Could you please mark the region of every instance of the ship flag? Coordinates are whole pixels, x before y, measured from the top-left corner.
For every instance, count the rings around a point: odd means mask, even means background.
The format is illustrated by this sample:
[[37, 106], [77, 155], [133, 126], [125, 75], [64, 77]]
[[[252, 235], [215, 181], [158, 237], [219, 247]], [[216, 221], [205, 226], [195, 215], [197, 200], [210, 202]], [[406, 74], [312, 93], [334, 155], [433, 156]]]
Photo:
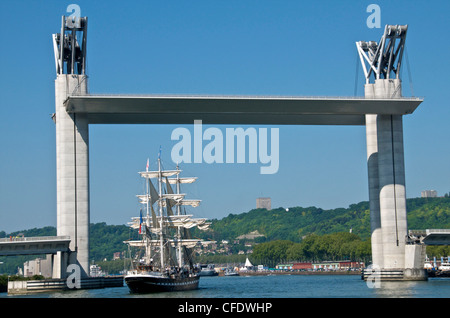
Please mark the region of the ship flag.
[[141, 227], [143, 222], [142, 213], [142, 208], [140, 211], [140, 219], [139, 230], [139, 234], [141, 234]]

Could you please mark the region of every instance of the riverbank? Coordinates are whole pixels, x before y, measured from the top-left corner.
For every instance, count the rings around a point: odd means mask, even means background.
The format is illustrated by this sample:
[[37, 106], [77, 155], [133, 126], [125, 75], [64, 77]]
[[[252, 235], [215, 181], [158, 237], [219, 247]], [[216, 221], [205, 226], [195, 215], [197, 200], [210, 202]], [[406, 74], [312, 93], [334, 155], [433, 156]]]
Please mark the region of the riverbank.
[[[262, 276], [283, 275], [357, 275], [361, 276], [361, 272], [360, 270], [354, 271], [281, 271], [277, 270], [279, 271], [242, 271], [238, 272], [239, 276]], [[224, 276], [224, 272], [219, 272], [219, 276]]]

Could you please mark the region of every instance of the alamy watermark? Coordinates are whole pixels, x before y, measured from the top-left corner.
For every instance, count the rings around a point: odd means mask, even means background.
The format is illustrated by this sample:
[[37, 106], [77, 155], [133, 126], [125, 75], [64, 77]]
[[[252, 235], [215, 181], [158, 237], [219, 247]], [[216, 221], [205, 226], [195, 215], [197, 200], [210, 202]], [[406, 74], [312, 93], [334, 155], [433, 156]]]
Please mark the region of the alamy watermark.
[[371, 4], [367, 6], [366, 11], [367, 13], [371, 13], [368, 17], [366, 21], [366, 24], [368, 28], [380, 28], [381, 26], [381, 9], [379, 5], [375, 4]]
[[70, 12], [72, 14], [68, 17], [74, 19], [79, 19], [81, 16], [81, 9], [79, 5], [77, 4], [69, 4], [66, 9], [66, 12]]
[[[173, 130], [171, 136], [171, 140], [180, 140], [172, 147], [171, 156], [172, 161], [178, 163], [206, 163], [210, 164], [215, 163], [246, 163], [246, 157], [248, 157], [248, 163], [258, 163], [258, 161], [265, 166], [260, 167], [260, 174], [276, 174], [279, 168], [279, 128], [270, 128], [270, 154], [268, 144], [268, 129], [250, 127], [244, 130], [242, 127], [234, 128], [226, 128], [225, 133], [225, 140], [223, 135], [222, 130], [216, 127], [209, 127], [203, 131], [202, 120], [194, 120], [193, 138], [188, 128], [179, 127]], [[209, 141], [204, 147], [203, 141]], [[236, 153], [236, 162], [235, 159], [235, 151]]]
[[81, 287], [81, 270], [79, 265], [75, 264], [71, 264], [67, 266], [67, 273], [70, 273], [66, 280], [66, 284], [69, 289], [75, 289], [73, 288], [80, 289]]
[[368, 273], [366, 280], [366, 283], [369, 288], [379, 288], [381, 287], [381, 283], [380, 279], [381, 271], [379, 266], [371, 264], [364, 271], [365, 276]]

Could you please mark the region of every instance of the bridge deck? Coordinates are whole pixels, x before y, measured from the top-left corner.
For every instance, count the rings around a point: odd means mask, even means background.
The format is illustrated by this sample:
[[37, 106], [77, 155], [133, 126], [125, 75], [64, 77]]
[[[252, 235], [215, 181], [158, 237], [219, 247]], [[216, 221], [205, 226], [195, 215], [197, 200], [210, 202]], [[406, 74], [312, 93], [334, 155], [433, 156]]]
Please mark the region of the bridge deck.
[[365, 125], [365, 114], [383, 114], [404, 115], [413, 113], [423, 100], [419, 98], [375, 99], [340, 97], [321, 97], [257, 96], [188, 96], [166, 95], [87, 95], [83, 96], [71, 96], [64, 102], [68, 113], [87, 113], [90, 124], [192, 124], [195, 119], [201, 119], [204, 124], [245, 124], [328, 125]]
[[426, 245], [450, 245], [450, 229], [429, 229], [425, 230], [411, 230], [409, 231], [409, 235], [417, 238], [420, 239], [420, 242]]
[[16, 237], [6, 238], [0, 239], [0, 256], [24, 255], [43, 254], [54, 254], [59, 251], [65, 252], [69, 251], [70, 237], [68, 236], [54, 236], [48, 237]]

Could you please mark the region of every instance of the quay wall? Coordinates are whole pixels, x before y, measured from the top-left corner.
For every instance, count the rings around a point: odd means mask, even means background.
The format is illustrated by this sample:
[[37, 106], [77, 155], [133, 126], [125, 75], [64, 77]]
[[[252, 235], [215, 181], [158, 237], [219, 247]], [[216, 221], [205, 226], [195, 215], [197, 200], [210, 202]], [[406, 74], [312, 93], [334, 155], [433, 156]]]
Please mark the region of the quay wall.
[[15, 294], [24, 294], [44, 292], [55, 291], [64, 291], [78, 289], [97, 289], [111, 287], [123, 287], [123, 276], [107, 276], [103, 277], [88, 277], [80, 279], [80, 288], [70, 288], [67, 284], [67, 279], [51, 279], [39, 280], [17, 281], [8, 281], [8, 294], [14, 295]]

